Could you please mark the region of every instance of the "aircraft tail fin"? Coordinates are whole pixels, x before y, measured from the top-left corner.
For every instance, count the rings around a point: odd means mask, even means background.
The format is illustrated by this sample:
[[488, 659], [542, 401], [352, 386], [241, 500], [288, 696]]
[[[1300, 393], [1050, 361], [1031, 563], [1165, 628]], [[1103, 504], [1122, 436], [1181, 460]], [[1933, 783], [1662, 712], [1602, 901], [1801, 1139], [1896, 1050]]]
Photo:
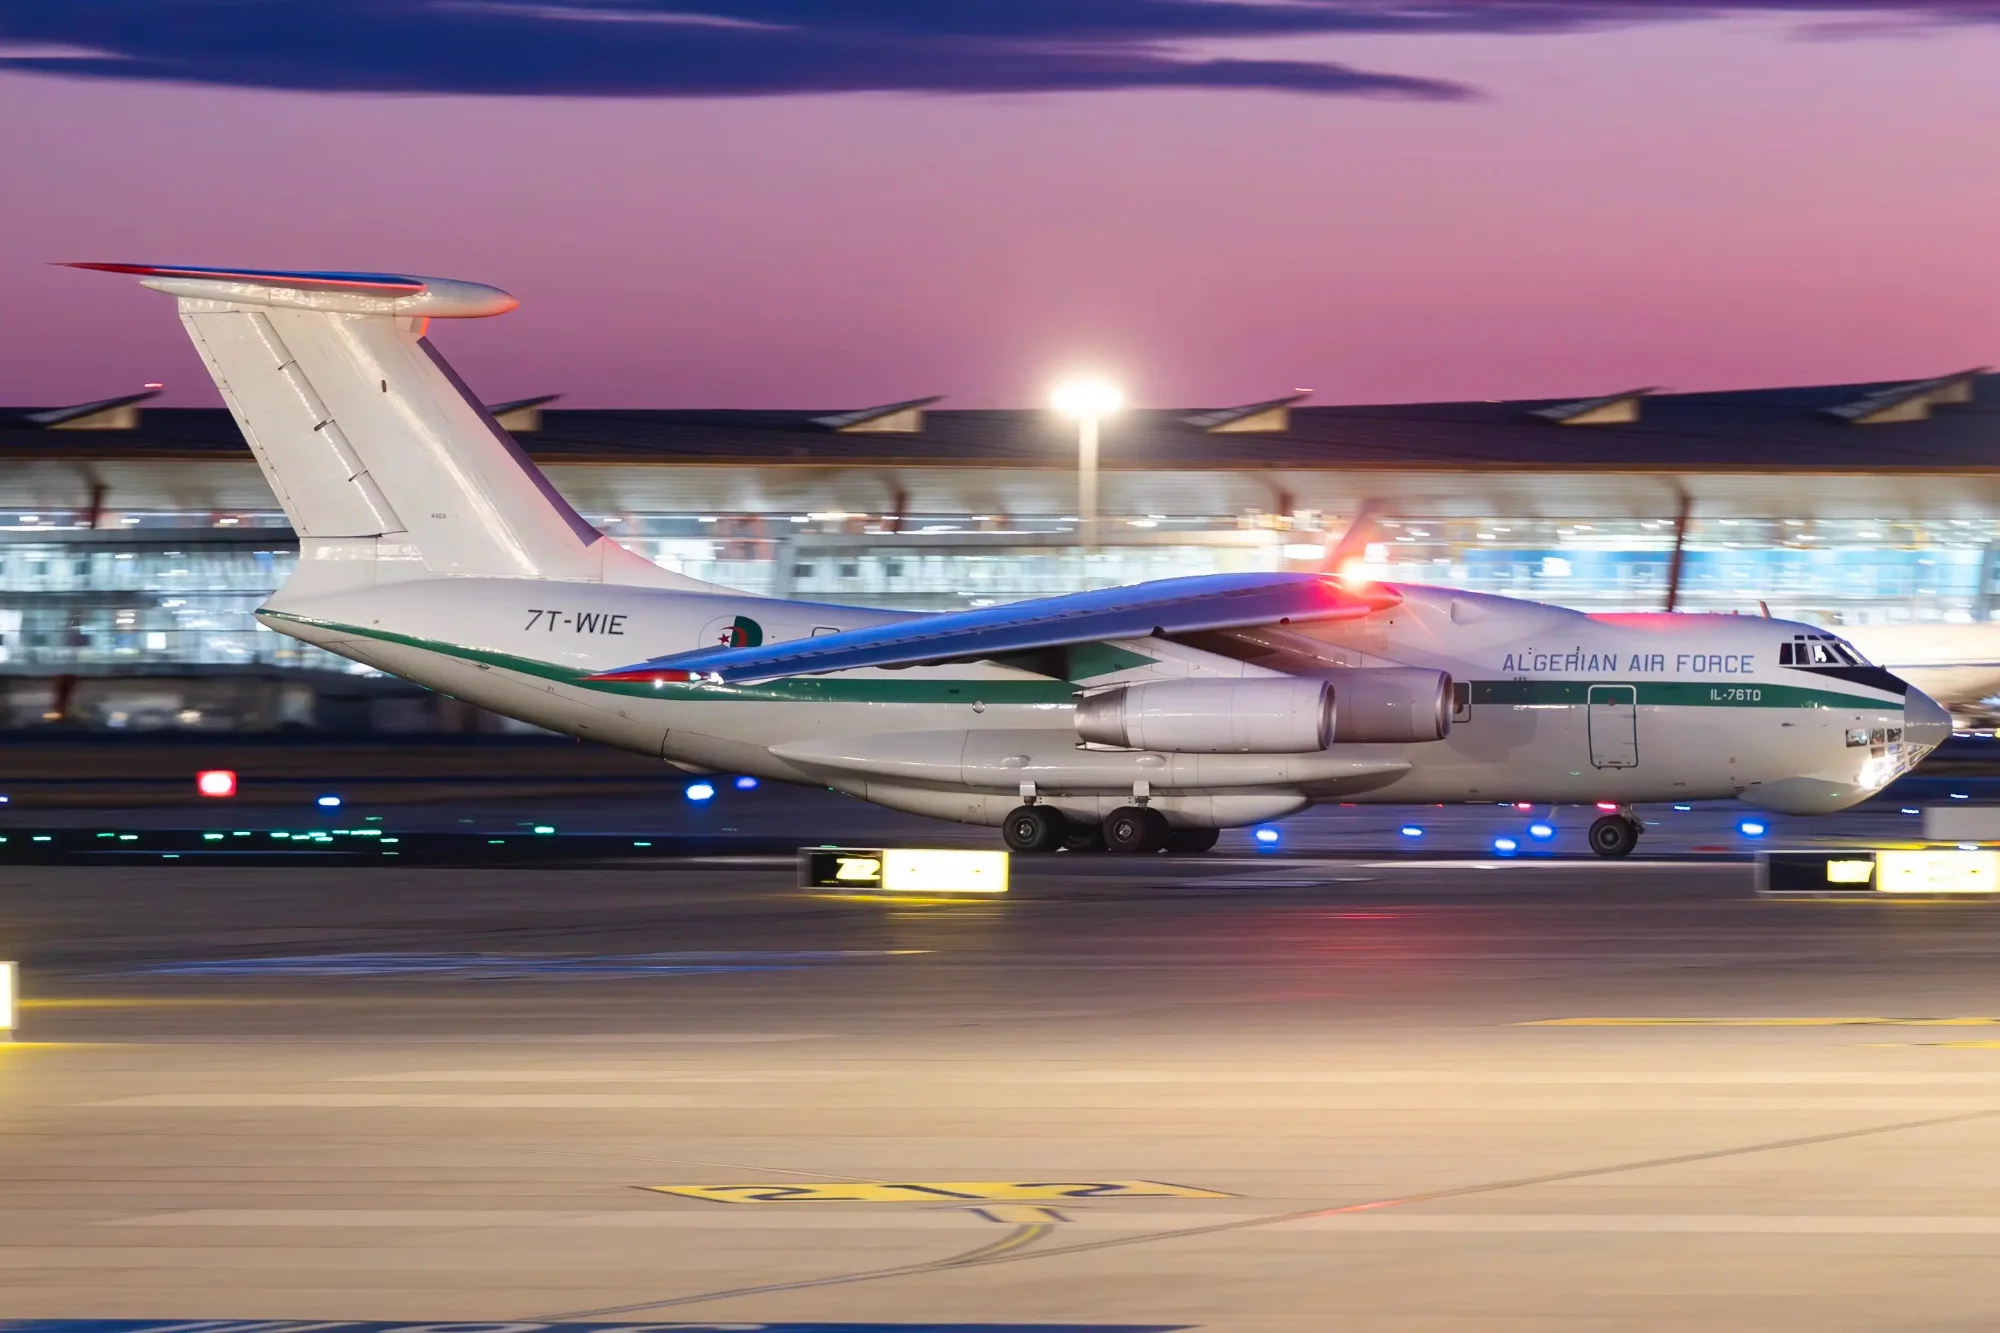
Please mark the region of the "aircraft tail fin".
[[300, 576], [318, 586], [442, 576], [518, 577], [706, 588], [623, 549], [589, 525], [534, 466], [424, 336], [429, 319], [492, 316], [514, 309], [517, 299], [497, 288], [454, 280], [365, 273], [310, 273], [77, 263], [78, 267], [134, 274], [148, 287], [178, 297], [181, 319], [302, 542]]

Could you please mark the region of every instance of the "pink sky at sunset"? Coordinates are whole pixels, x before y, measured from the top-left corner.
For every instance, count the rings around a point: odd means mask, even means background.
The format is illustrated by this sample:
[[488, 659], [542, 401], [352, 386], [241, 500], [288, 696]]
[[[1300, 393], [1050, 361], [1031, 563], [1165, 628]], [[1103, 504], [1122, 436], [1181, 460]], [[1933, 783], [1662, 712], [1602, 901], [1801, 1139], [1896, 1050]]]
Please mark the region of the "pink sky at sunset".
[[509, 288], [524, 305], [505, 319], [434, 330], [438, 342], [489, 400], [561, 390], [570, 406], [842, 406], [942, 392], [955, 407], [1036, 403], [1057, 373], [1085, 365], [1117, 376], [1145, 404], [1231, 403], [1312, 387], [1326, 403], [1583, 394], [1654, 384], [1690, 388], [1923, 376], [2000, 360], [1999, 26], [1806, 38], [1802, 19], [1765, 16], [1567, 35], [1321, 38], [1255, 43], [1256, 53], [1288, 52], [1474, 85], [1483, 100], [1427, 102], [1207, 90], [984, 96], [888, 94], [665, 101], [310, 94], [0, 75], [8, 202], [0, 212], [0, 404], [48, 404], [106, 396], [164, 378], [174, 404], [216, 401], [165, 300], [120, 279], [46, 267], [66, 258], [404, 271], [473, 278]]

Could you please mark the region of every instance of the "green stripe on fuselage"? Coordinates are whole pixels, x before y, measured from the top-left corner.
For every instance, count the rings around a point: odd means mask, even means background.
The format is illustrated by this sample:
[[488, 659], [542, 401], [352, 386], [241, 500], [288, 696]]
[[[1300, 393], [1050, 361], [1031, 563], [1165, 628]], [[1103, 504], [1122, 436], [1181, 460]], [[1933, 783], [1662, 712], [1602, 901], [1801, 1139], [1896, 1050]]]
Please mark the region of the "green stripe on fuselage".
[[[1000, 706], [1070, 704], [1078, 685], [1071, 681], [1054, 679], [968, 679], [802, 676], [749, 685], [592, 680], [586, 671], [507, 653], [265, 609], [264, 616], [432, 652], [604, 694], [706, 702], [982, 703]], [[1477, 680], [1470, 682], [1473, 706], [1583, 706], [1593, 686], [1632, 686], [1641, 707], [1746, 707], [1812, 709], [1898, 709], [1902, 700], [1767, 683], [1723, 684], [1677, 681]], [[1102, 659], [1080, 653], [1071, 659], [1072, 669], [1085, 678], [1138, 663], [1136, 655], [1105, 646]]]
[[521, 656], [349, 624], [266, 610], [264, 616], [413, 648], [605, 694], [701, 702], [751, 701], [774, 702], [947, 703], [1006, 705], [1066, 704], [1071, 702], [1078, 686], [1070, 681], [1050, 679], [968, 679], [802, 676], [749, 685], [593, 680], [586, 671]]
[[1814, 688], [1757, 682], [1717, 683], [1682, 681], [1617, 681], [1509, 680], [1470, 682], [1472, 704], [1554, 707], [1586, 705], [1591, 688], [1633, 688], [1638, 706], [1667, 707], [1730, 707], [1808, 709], [1901, 709], [1902, 699], [1837, 692]]

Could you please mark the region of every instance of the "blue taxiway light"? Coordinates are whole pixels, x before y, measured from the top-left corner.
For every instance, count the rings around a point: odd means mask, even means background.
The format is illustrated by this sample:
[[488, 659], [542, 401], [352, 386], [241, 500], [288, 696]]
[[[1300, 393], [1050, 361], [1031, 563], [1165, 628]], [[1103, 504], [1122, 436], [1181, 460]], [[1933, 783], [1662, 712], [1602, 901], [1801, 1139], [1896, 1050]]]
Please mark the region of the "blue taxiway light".
[[1904, 807], [1900, 809], [1900, 813], [1904, 815], [1920, 815], [1921, 809], [1914, 807]]
[[1413, 825], [1406, 825], [1401, 827], [1400, 831], [1401, 835], [1407, 838], [1419, 838], [1423, 836], [1424, 831], [1421, 827]]
[[715, 796], [716, 790], [713, 784], [706, 781], [698, 781], [688, 785], [685, 790], [685, 796], [689, 801], [698, 803], [708, 801]]
[[1539, 822], [1529, 826], [1528, 832], [1531, 838], [1545, 841], [1554, 837], [1556, 830], [1552, 825]]
[[1763, 836], [1767, 832], [1767, 827], [1763, 822], [1745, 819], [1738, 824], [1738, 830], [1743, 836], [1755, 838]]
[[1950, 799], [1959, 800], [1970, 800], [1969, 794], [1959, 793], [1950, 793]]
[[1268, 846], [1277, 844], [1280, 840], [1280, 834], [1277, 829], [1268, 827], [1259, 827], [1253, 833], [1253, 839], [1259, 844]]
[[343, 799], [336, 795], [324, 795], [317, 798], [316, 804], [321, 807], [330, 809], [340, 807]]
[[753, 776], [743, 775], [735, 778], [733, 784], [736, 789], [742, 791], [755, 790], [759, 785], [759, 780]]
[[1495, 851], [1504, 854], [1509, 854], [1517, 852], [1519, 845], [1516, 839], [1504, 836], [1495, 839], [1493, 845]]
[[1672, 806], [1673, 810], [1679, 812], [1688, 812], [1692, 811], [1693, 807], [1687, 804], [1676, 804]]

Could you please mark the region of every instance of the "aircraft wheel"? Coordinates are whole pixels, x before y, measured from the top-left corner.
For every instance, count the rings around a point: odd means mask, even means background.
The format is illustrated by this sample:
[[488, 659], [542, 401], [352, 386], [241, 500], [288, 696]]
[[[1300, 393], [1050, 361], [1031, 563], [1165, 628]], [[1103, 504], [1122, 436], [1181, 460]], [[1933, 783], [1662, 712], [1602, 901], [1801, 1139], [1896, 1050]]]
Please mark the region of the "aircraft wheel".
[[1621, 858], [1629, 854], [1637, 844], [1640, 830], [1637, 824], [1621, 815], [1612, 814], [1601, 817], [1592, 823], [1588, 832], [1588, 842], [1593, 852], [1604, 858]]
[[1044, 805], [1023, 805], [1011, 811], [1003, 825], [1003, 839], [1013, 852], [1028, 854], [1053, 852], [1062, 847], [1071, 833], [1070, 821], [1058, 809]]
[[1103, 822], [1103, 837], [1108, 850], [1123, 853], [1148, 853], [1160, 851], [1166, 844], [1170, 831], [1163, 815], [1146, 807], [1126, 806], [1113, 811]]
[[1218, 843], [1220, 832], [1218, 828], [1183, 827], [1171, 829], [1166, 842], [1166, 850], [1171, 853], [1197, 854], [1209, 851]]

